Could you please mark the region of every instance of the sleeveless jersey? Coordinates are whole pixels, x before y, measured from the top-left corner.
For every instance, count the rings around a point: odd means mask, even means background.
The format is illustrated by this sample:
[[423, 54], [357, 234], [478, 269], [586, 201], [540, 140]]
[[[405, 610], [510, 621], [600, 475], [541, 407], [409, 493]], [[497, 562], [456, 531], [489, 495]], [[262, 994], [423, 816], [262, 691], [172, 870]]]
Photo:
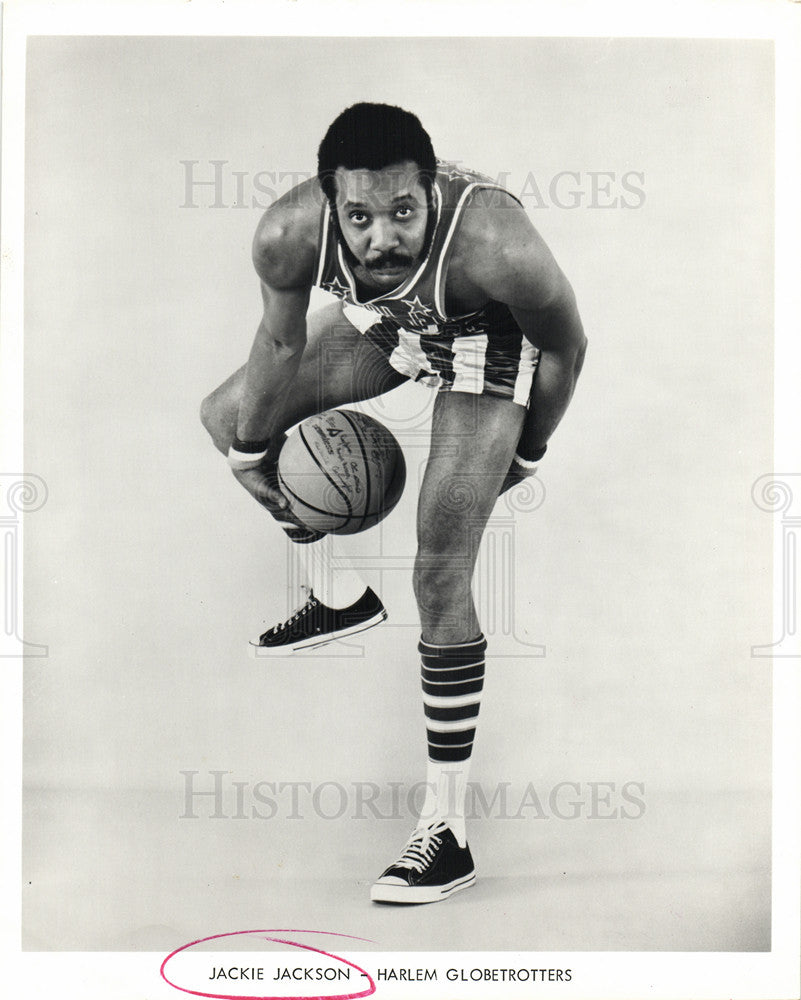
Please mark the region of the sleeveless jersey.
[[510, 337], [519, 345], [521, 333], [507, 306], [492, 299], [479, 310], [454, 317], [447, 314], [445, 289], [448, 265], [455, 235], [463, 210], [475, 191], [483, 189], [506, 190], [486, 176], [439, 160], [432, 194], [435, 221], [427, 252], [416, 270], [398, 288], [372, 298], [359, 300], [356, 283], [335, 233], [328, 202], [323, 207], [315, 284], [350, 304], [370, 310], [402, 327], [405, 331], [428, 338], [442, 336], [448, 339], [464, 336], [487, 335], [491, 340], [502, 341]]

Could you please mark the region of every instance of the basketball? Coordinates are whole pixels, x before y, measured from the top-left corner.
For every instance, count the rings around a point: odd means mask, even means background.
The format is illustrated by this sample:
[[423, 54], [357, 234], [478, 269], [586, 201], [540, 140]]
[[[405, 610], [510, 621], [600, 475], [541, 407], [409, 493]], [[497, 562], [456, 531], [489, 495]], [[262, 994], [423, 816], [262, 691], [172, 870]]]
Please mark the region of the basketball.
[[310, 417], [296, 427], [284, 444], [277, 462], [279, 484], [288, 501], [290, 512], [308, 528], [335, 534], [354, 534], [374, 526], [390, 513], [400, 499], [405, 483], [405, 462], [401, 448], [394, 436], [385, 426], [370, 416], [352, 410], [334, 409]]

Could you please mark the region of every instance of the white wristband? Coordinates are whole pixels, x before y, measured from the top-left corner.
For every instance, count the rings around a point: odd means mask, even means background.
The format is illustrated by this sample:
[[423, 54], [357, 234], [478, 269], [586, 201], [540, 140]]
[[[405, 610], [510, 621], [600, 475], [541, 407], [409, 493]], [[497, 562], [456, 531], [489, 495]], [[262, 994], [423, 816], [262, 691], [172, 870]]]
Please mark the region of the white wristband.
[[227, 454], [228, 462], [232, 469], [239, 471], [244, 471], [257, 468], [266, 456], [268, 451], [267, 447], [261, 452], [249, 452], [238, 450], [232, 444]]
[[517, 454], [515, 454], [513, 459], [514, 463], [518, 465], [523, 469], [527, 471], [531, 471], [536, 470], [539, 464], [539, 461], [530, 461], [523, 458]]

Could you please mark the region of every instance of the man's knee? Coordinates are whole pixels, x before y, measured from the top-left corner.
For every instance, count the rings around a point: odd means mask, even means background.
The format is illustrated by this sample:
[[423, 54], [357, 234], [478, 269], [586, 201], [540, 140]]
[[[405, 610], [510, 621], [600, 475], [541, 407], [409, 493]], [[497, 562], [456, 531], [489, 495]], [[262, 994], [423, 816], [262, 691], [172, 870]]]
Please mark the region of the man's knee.
[[221, 417], [219, 405], [213, 392], [203, 399], [200, 406], [200, 419], [203, 426], [211, 437], [216, 448], [226, 454], [231, 443], [230, 436]]
[[418, 551], [413, 572], [413, 585], [418, 607], [432, 616], [462, 604], [468, 599], [471, 591], [472, 567], [465, 556], [451, 555], [445, 556], [440, 553]]
[[200, 405], [200, 420], [203, 426], [210, 434], [212, 433], [213, 405], [211, 396], [206, 396], [202, 401]]
[[216, 449], [226, 454], [234, 437], [246, 368], [244, 364], [219, 386], [204, 398], [200, 406], [200, 421], [211, 437]]

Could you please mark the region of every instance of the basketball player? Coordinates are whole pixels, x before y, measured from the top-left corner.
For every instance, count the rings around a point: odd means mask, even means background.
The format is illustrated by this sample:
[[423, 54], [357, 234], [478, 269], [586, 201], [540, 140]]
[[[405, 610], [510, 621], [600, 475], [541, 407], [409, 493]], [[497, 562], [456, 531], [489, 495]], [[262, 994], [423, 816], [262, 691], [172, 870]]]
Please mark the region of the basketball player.
[[[419, 825], [400, 856], [372, 886], [371, 899], [381, 902], [431, 902], [473, 883], [474, 868], [465, 833], [464, 800], [484, 674], [485, 643], [471, 594], [471, 581], [483, 529], [501, 490], [533, 472], [570, 401], [587, 346], [572, 289], [517, 199], [483, 176], [436, 160], [428, 135], [414, 114], [382, 104], [357, 104], [337, 116], [319, 147], [317, 177], [295, 188], [264, 213], [254, 240], [254, 263], [262, 284], [263, 314], [247, 363], [203, 402], [202, 419], [217, 448], [227, 455], [236, 478], [283, 526], [291, 539], [313, 551], [321, 536], [292, 521], [273, 473], [286, 429], [316, 412], [376, 396], [410, 379], [436, 387], [429, 456], [419, 495], [414, 587], [421, 623], [422, 684], [428, 741], [427, 793]], [[261, 636], [261, 645], [288, 651], [374, 625], [386, 616], [379, 598], [347, 567], [321, 581], [298, 613]], [[338, 299], [307, 318], [311, 289], [317, 285]]]

